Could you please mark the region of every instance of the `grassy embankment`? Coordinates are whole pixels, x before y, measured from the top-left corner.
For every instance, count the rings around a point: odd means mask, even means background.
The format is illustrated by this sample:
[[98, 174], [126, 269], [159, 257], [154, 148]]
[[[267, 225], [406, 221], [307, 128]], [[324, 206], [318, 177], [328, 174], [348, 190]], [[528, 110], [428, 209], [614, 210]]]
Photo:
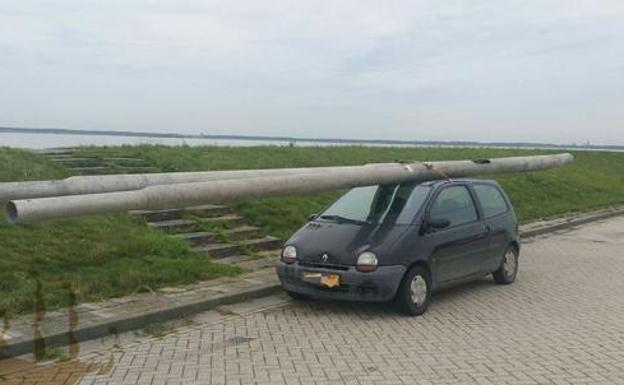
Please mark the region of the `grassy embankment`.
[[[233, 268], [214, 264], [204, 257], [192, 255], [187, 245], [145, 227], [138, 219], [123, 215], [113, 215], [22, 226], [0, 225], [0, 310], [15, 313], [31, 311], [33, 307], [36, 275], [43, 285], [44, 298], [49, 308], [66, 305], [68, 298], [64, 285], [70, 284], [80, 301], [88, 301], [237, 273]], [[124, 146], [112, 148], [84, 148], [79, 155], [111, 157], [140, 157], [165, 171], [182, 171], [363, 164], [369, 162], [477, 158], [545, 153], [541, 151], [475, 149], [431, 149], [352, 147], [247, 147], [243, 148], [201, 147]], [[496, 176], [510, 194], [522, 222], [568, 213], [624, 203], [624, 153], [602, 153], [578, 152], [576, 164], [562, 169], [533, 173]], [[264, 227], [273, 234], [286, 238], [303, 223], [310, 213], [317, 212], [338, 196], [341, 192], [326, 192], [305, 196], [263, 199], [237, 205], [236, 210], [251, 222]], [[42, 157], [17, 150], [0, 149], [0, 181], [59, 178], [65, 176], [65, 171]]]
[[[137, 156], [166, 171], [186, 171], [342, 165], [355, 165], [373, 162], [455, 159], [472, 159], [476, 158], [544, 154], [548, 151], [492, 149], [407, 148], [353, 147], [177, 147], [152, 146], [125, 146], [110, 148], [84, 148], [81, 154], [93, 156]], [[514, 204], [521, 222], [525, 223], [533, 220], [624, 203], [624, 153], [588, 152], [575, 152], [576, 163], [561, 169], [521, 174], [499, 175], [495, 177], [504, 187]], [[262, 226], [272, 234], [285, 238], [305, 222], [310, 213], [319, 212], [341, 192], [325, 192], [306, 196], [271, 198], [243, 203], [236, 206], [236, 210], [254, 224]]]
[[[79, 302], [90, 301], [156, 289], [160, 287], [188, 283], [220, 276], [237, 274], [241, 269], [213, 263], [204, 256], [193, 254], [187, 244], [150, 229], [139, 219], [124, 215], [113, 215], [28, 225], [10, 226], [0, 219], [0, 318], [3, 313], [14, 314], [33, 311], [35, 298], [36, 278], [41, 282], [43, 298], [48, 309], [66, 305], [70, 299], [67, 286], [74, 292]], [[61, 178], [67, 176], [65, 170], [41, 156], [23, 151], [0, 148], [0, 181], [32, 180]]]

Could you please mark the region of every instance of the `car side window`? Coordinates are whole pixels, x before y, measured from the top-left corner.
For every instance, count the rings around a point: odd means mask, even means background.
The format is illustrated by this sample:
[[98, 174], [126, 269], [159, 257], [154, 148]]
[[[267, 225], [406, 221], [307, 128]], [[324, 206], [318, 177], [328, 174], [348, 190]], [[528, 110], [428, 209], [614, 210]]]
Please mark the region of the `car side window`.
[[431, 207], [429, 217], [434, 220], [440, 220], [445, 219], [450, 221], [450, 227], [455, 226], [476, 221], [478, 217], [477, 211], [469, 191], [466, 186], [452, 186], [443, 189], [435, 199]]
[[477, 195], [483, 209], [484, 215], [486, 218], [494, 216], [508, 211], [508, 205], [505, 199], [502, 195], [499, 189], [494, 186], [485, 184], [475, 184], [474, 189]]

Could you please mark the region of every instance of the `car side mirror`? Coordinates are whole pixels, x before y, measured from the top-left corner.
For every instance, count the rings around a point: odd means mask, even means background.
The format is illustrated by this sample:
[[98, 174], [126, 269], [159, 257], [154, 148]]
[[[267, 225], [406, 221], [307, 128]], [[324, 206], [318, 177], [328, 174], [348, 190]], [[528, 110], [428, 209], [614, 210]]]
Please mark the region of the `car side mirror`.
[[423, 227], [421, 231], [422, 234], [432, 231], [439, 230], [449, 227], [451, 225], [451, 221], [449, 219], [443, 218], [437, 218], [433, 219], [429, 218], [423, 225]]
[[312, 221], [318, 218], [319, 214], [317, 213], [313, 213], [309, 215], [308, 220], [308, 221]]

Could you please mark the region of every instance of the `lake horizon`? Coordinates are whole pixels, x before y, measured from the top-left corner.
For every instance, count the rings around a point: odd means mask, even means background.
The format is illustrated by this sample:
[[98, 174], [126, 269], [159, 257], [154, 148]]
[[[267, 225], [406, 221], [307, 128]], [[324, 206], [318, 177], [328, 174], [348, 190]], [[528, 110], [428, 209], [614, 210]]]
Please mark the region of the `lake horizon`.
[[552, 149], [582, 151], [597, 151], [624, 152], [624, 148], [601, 148], [565, 146], [533, 146], [519, 143], [515, 144], [511, 143], [499, 145], [488, 143], [455, 144], [425, 143], [380, 143], [342, 140], [338, 139], [334, 142], [326, 139], [316, 141], [309, 139], [300, 140], [272, 139], [236, 138], [232, 139], [218, 138], [199, 138], [136, 136], [113, 135], [37, 133], [15, 132], [0, 132], [0, 147], [8, 147], [32, 150], [37, 150], [53, 148], [88, 146], [114, 146], [151, 144], [155, 145], [178, 146], [184, 145], [193, 146], [214, 146], [237, 147], [260, 146], [303, 146], [307, 147], [324, 146], [403, 147], [421, 147], [480, 148]]

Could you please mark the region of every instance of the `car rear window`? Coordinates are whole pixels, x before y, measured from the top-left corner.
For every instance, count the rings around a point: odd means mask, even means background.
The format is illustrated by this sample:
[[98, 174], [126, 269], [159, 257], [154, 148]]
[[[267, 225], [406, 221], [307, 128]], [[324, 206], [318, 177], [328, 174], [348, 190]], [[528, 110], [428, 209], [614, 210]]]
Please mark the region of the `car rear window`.
[[505, 199], [498, 188], [494, 186], [485, 184], [475, 184], [474, 189], [482, 206], [485, 218], [490, 217], [507, 212], [509, 208]]

